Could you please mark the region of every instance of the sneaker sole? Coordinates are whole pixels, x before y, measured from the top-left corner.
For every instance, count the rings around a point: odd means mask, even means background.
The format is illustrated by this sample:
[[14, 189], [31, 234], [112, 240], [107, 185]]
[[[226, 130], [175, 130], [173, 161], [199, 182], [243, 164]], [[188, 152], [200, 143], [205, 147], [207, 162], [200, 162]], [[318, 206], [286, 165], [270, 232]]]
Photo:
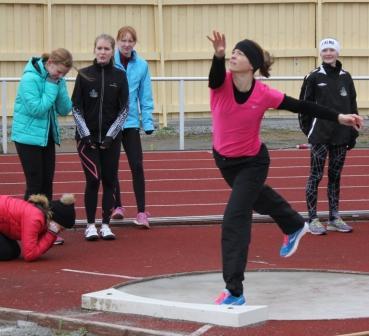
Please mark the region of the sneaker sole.
[[282, 257], [286, 258], [292, 256], [296, 251], [298, 247], [300, 241], [303, 236], [308, 232], [309, 232], [309, 227], [307, 223], [305, 223], [303, 228], [300, 233], [296, 239], [296, 241], [293, 247], [290, 251], [289, 253]]
[[97, 236], [92, 236], [88, 237], [85, 237], [85, 240], [88, 241], [95, 241], [99, 239], [99, 237]]
[[236, 306], [241, 306], [246, 305], [246, 301], [241, 301], [242, 303], [237, 302], [229, 303], [221, 303], [221, 305]]
[[145, 228], [150, 229], [150, 225], [148, 224], [139, 223], [139, 222], [135, 220], [132, 222], [138, 226]]
[[309, 229], [308, 232], [313, 235], [325, 235], [328, 233], [326, 231], [322, 232], [314, 232]]
[[353, 231], [352, 229], [347, 230], [343, 229], [341, 229], [331, 226], [328, 225], [327, 228], [328, 231], [333, 231], [345, 233], [349, 233]]
[[109, 236], [102, 236], [100, 237], [104, 240], [115, 240], [116, 238], [116, 237], [112, 235], [107, 235]]

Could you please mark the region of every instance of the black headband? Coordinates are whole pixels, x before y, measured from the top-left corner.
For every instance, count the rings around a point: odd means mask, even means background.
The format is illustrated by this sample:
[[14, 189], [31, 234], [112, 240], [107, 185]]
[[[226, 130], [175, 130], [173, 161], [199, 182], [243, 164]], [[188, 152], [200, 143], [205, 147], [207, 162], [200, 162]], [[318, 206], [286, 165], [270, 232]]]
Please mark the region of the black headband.
[[259, 49], [253, 41], [246, 39], [239, 42], [235, 45], [234, 49], [237, 49], [241, 51], [246, 55], [250, 62], [253, 67], [255, 73], [264, 63], [264, 58], [263, 53], [261, 53]]

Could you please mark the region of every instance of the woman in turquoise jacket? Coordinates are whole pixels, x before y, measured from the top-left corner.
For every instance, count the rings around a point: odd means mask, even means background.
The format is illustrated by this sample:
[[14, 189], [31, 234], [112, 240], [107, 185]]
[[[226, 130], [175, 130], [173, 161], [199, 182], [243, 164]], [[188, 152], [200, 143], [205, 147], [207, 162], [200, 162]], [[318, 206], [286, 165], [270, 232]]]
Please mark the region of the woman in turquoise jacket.
[[72, 104], [68, 94], [64, 77], [73, 65], [72, 55], [65, 49], [60, 48], [53, 51], [49, 54], [44, 54], [39, 58], [31, 58], [25, 67], [23, 75], [20, 81], [14, 107], [11, 139], [15, 142], [16, 149], [22, 165], [26, 181], [26, 188], [24, 199], [27, 200], [31, 194], [44, 194], [51, 202], [53, 191], [52, 187], [55, 168], [55, 144], [60, 145], [60, 132], [57, 115], [66, 116], [71, 110]]
[[[154, 130], [153, 114], [154, 105], [152, 95], [151, 78], [147, 61], [140, 57], [134, 49], [133, 49], [137, 41], [137, 34], [134, 28], [129, 26], [124, 26], [118, 32], [116, 41], [118, 47], [115, 52], [115, 65], [120, 69], [126, 72], [129, 86], [129, 109], [128, 116], [123, 126], [122, 141], [123, 147], [127, 156], [132, 175], [133, 187], [137, 205], [137, 214], [135, 223], [149, 228], [148, 214], [145, 210], [145, 183], [143, 167], [143, 157], [140, 134], [141, 125], [146, 134], [152, 134]], [[121, 203], [119, 181], [117, 181], [116, 194], [116, 207], [112, 215], [113, 219], [124, 219], [124, 209]]]

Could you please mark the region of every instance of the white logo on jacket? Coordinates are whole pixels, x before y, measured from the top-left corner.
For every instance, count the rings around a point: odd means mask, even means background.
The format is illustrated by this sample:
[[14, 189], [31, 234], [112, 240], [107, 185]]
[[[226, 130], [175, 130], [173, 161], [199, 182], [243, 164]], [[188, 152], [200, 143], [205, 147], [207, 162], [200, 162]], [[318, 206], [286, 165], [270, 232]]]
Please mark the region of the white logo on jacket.
[[98, 92], [94, 89], [93, 89], [89, 92], [89, 96], [92, 98], [97, 98], [98, 96]]
[[346, 96], [348, 95], [346, 90], [345, 87], [342, 87], [340, 90], [340, 95], [345, 97]]

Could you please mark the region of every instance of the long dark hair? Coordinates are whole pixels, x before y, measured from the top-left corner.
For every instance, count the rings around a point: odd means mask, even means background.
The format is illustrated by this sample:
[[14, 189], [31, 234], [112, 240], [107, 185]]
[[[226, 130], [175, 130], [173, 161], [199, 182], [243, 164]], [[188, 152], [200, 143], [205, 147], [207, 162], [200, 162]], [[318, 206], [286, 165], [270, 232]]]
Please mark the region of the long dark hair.
[[259, 51], [262, 56], [263, 54], [263, 63], [260, 67], [259, 69], [259, 73], [263, 76], [267, 78], [270, 77], [270, 73], [271, 67], [274, 62], [274, 59], [269, 52], [263, 49], [259, 44], [254, 41], [253, 42], [255, 46]]

